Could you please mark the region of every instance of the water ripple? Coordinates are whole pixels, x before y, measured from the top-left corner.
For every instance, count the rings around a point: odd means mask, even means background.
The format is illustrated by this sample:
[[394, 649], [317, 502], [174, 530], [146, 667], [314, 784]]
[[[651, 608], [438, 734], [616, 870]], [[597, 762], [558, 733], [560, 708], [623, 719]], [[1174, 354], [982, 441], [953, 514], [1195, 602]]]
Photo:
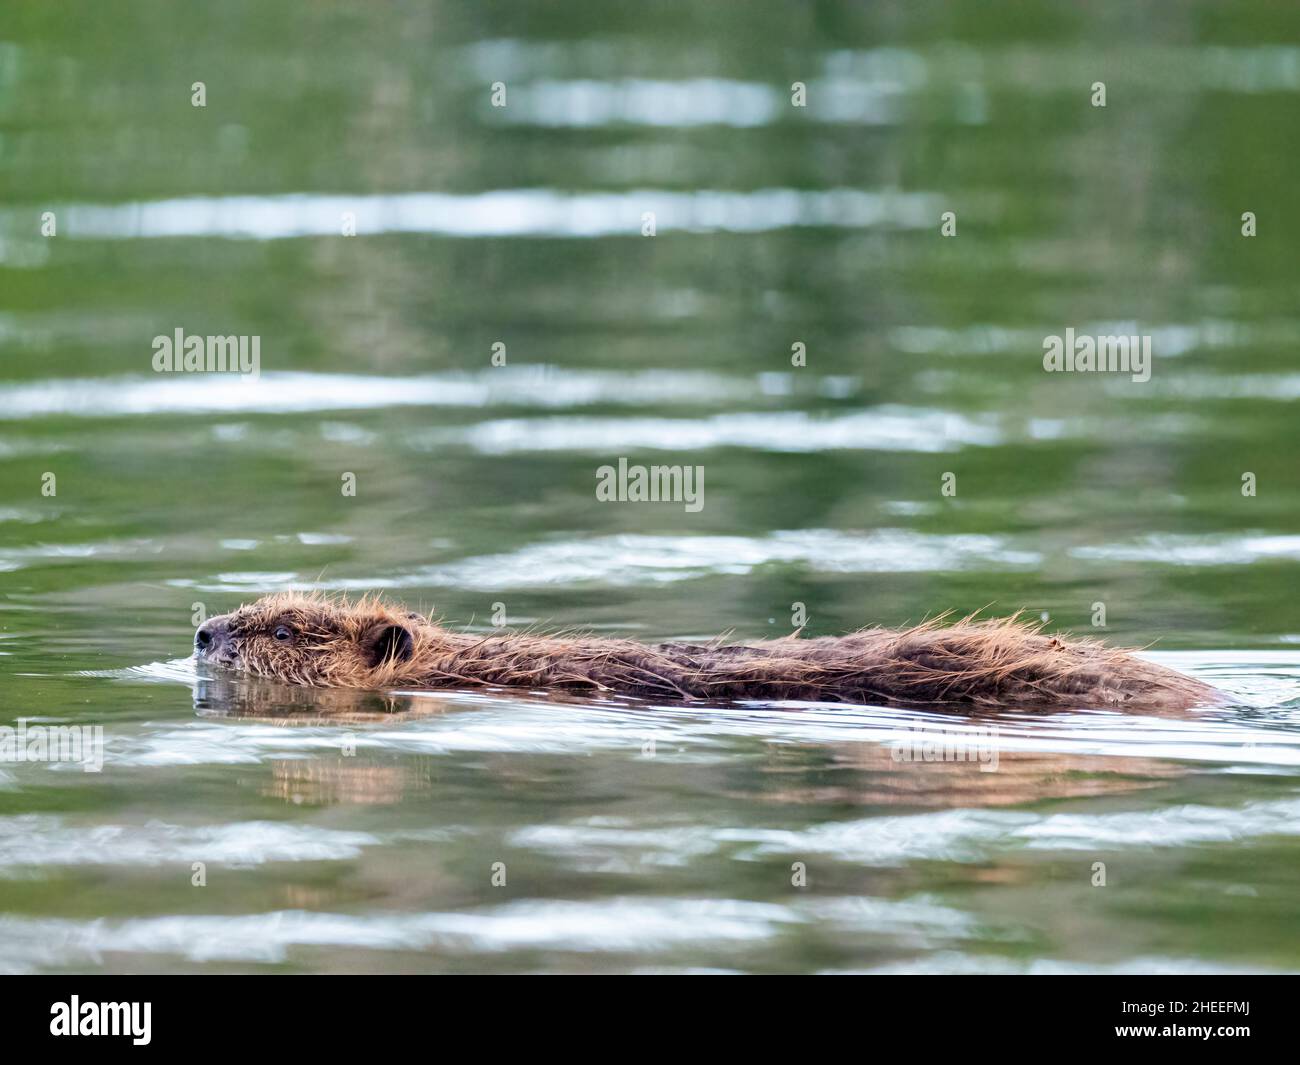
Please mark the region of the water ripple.
[[552, 409], [596, 404], [637, 405], [656, 403], [720, 403], [764, 394], [763, 376], [748, 378], [705, 372], [657, 372], [579, 371], [540, 366], [498, 368], [477, 373], [441, 373], [405, 377], [297, 372], [266, 372], [257, 377], [214, 373], [83, 379], [58, 379], [11, 384], [0, 391], [0, 418], [16, 419], [55, 415], [94, 417], [155, 414], [254, 413], [289, 413], [403, 407], [465, 407], [515, 406]]
[[233, 916], [181, 915], [84, 922], [60, 919], [0, 918], [0, 935], [6, 946], [3, 962], [12, 971], [91, 960], [98, 962], [102, 953], [165, 954], [193, 961], [238, 960], [266, 963], [283, 962], [294, 947], [339, 947], [404, 951], [438, 949], [440, 953], [518, 950], [627, 951], [662, 953], [687, 944], [706, 945], [744, 944], [772, 937], [782, 926], [799, 923], [801, 917], [784, 906], [737, 900], [689, 899], [644, 900], [616, 897], [582, 902], [560, 901], [514, 902], [477, 911], [437, 913], [379, 913], [355, 915], [294, 910]]
[[988, 416], [970, 417], [943, 410], [891, 406], [839, 415], [816, 416], [802, 411], [724, 413], [705, 418], [643, 418], [561, 417], [483, 421], [468, 427], [433, 430], [415, 439], [418, 446], [430, 451], [457, 443], [487, 454], [557, 451], [584, 451], [598, 453], [625, 453], [633, 449], [689, 451], [728, 447], [796, 453], [848, 449], [907, 451], [934, 453], [956, 451], [967, 445], [992, 446], [1004, 441], [995, 419]]
[[743, 575], [767, 564], [799, 564], [824, 573], [904, 573], [1027, 568], [1039, 564], [1041, 556], [1033, 550], [1012, 545], [1005, 537], [977, 534], [922, 534], [899, 528], [856, 534], [828, 529], [778, 530], [763, 537], [713, 536], [622, 535], [527, 545], [511, 553], [472, 557], [394, 575], [309, 581], [297, 574], [225, 573], [206, 580], [179, 579], [168, 583], [207, 591], [260, 592], [309, 586], [331, 590], [356, 591], [441, 586], [492, 591], [559, 584], [621, 586], [668, 583], [717, 575]]
[[0, 876], [13, 876], [19, 871], [34, 867], [96, 865], [152, 866], [170, 863], [187, 864], [196, 859], [218, 865], [245, 867], [280, 861], [327, 861], [356, 857], [364, 846], [377, 844], [380, 839], [368, 833], [271, 822], [237, 822], [188, 828], [154, 820], [142, 825], [107, 824], [87, 826], [67, 824], [62, 818], [44, 815], [0, 816]]
[[[354, 215], [357, 236], [398, 233], [428, 233], [459, 237], [510, 236], [590, 238], [614, 235], [640, 236], [644, 214], [654, 214], [657, 232], [764, 232], [794, 227], [923, 229], [934, 225], [944, 201], [937, 193], [895, 190], [766, 188], [750, 191], [645, 189], [622, 192], [565, 193], [549, 189], [516, 189], [467, 194], [428, 192], [339, 195], [292, 193], [262, 196], [196, 197], [115, 204], [68, 203], [55, 208], [66, 239], [129, 240], [155, 238], [208, 237], [261, 240], [341, 235], [343, 216]], [[18, 231], [31, 213], [10, 211], [0, 221], [7, 230]]]

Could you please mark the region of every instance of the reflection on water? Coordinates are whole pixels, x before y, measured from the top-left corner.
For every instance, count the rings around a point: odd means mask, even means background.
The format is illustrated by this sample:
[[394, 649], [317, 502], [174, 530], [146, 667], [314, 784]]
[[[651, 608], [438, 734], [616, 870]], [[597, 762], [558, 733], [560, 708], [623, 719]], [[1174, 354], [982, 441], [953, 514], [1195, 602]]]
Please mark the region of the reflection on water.
[[[811, 8], [765, 5], [398, 6], [359, 25], [335, 5], [149, 5], [145, 16], [88, 4], [76, 23], [38, 4], [0, 26], [0, 720], [104, 727], [104, 772], [0, 761], [0, 970], [1104, 972], [1294, 971], [1300, 881], [1300, 624], [1287, 591], [1296, 585], [1297, 213], [1290, 211], [1300, 54], [1287, 13], [1101, 1], [1064, 16], [1050, 3]], [[1232, 693], [1233, 705], [1157, 717], [1091, 711], [966, 715], [874, 706], [648, 704], [520, 692], [317, 692], [196, 669], [188, 654], [194, 621], [276, 588], [383, 589], [466, 630], [575, 628], [652, 640], [825, 634], [953, 612], [1014, 612], [1130, 646]], [[619, 460], [705, 466], [705, 508], [597, 502], [595, 468]], [[1042, 373], [1044, 336], [1150, 335], [1152, 380]], [[259, 377], [152, 373], [153, 336], [260, 336]]]
[[15, 418], [56, 415], [107, 417], [140, 414], [286, 413], [395, 407], [570, 406], [657, 402], [686, 403], [723, 402], [746, 394], [746, 383], [711, 374], [662, 375], [597, 372], [574, 373], [535, 366], [474, 374], [447, 374], [405, 378], [354, 375], [270, 374], [255, 378], [233, 374], [169, 377], [43, 381], [7, 389], [0, 397], [0, 416]]
[[[195, 716], [115, 727], [107, 765], [113, 774], [179, 775], [209, 791], [211, 767], [242, 766], [230, 783], [266, 812], [258, 821], [158, 813], [106, 819], [91, 812], [0, 816], [0, 879], [15, 882], [98, 867], [131, 883], [164, 882], [197, 858], [222, 879], [259, 868], [280, 870], [284, 894], [248, 882], [240, 889], [256, 912], [78, 920], [23, 916], [5, 917], [6, 968], [18, 971], [147, 956], [166, 969], [217, 962], [328, 967], [336, 951], [350, 951], [354, 968], [406, 967], [391, 955], [435, 953], [447, 967], [472, 966], [486, 951], [525, 969], [570, 954], [617, 968], [634, 958], [656, 965], [761, 969], [780, 964], [781, 943], [812, 939], [826, 968], [891, 968], [898, 953], [934, 952], [920, 967], [985, 971], [1088, 971], [1066, 959], [1001, 957], [1004, 948], [1039, 949], [1034, 917], [936, 893], [955, 880], [1009, 891], [1083, 891], [1094, 859], [1124, 870], [1132, 860], [1236, 846], [1297, 838], [1300, 798], [1267, 782], [1300, 763], [1300, 711], [1239, 706], [1153, 718], [1094, 712], [959, 715], [895, 708], [791, 704], [684, 707], [485, 692], [410, 693], [316, 692], [217, 671], [198, 676], [191, 658], [102, 674], [101, 683], [192, 688]], [[488, 899], [466, 867], [490, 852], [517, 875], [609, 884], [597, 898]], [[1234, 677], [1271, 678], [1277, 692], [1296, 690], [1300, 660], [1256, 656], [1249, 664], [1188, 655], [1178, 665], [1232, 687]], [[748, 901], [700, 893], [726, 866], [767, 871], [777, 878]], [[926, 760], [916, 743], [965, 735], [994, 748], [996, 762]], [[780, 889], [791, 861], [810, 867], [827, 889], [811, 894]], [[1200, 962], [1150, 953], [1101, 967], [1196, 968]], [[1234, 879], [1220, 907], [1243, 907], [1272, 888]], [[560, 803], [544, 819], [507, 814], [548, 797]], [[1069, 954], [1087, 941], [1057, 930], [1056, 950]], [[658, 798], [666, 784], [689, 800], [689, 810]], [[1270, 774], [1243, 789], [1239, 772]], [[390, 905], [356, 904], [379, 890]], [[30, 787], [44, 767], [22, 767]], [[903, 888], [902, 873], [930, 888]]]
[[665, 231], [758, 233], [797, 226], [863, 228], [875, 226], [928, 228], [940, 208], [939, 197], [929, 193], [874, 192], [852, 189], [813, 191], [774, 188], [745, 192], [706, 190], [681, 193], [650, 189], [619, 193], [565, 195], [548, 190], [508, 190], [465, 196], [432, 193], [327, 197], [293, 194], [277, 198], [185, 199], [117, 206], [65, 205], [56, 210], [66, 218], [69, 236], [87, 240], [196, 237], [218, 237], [266, 240], [337, 235], [343, 215], [355, 215], [357, 234], [437, 234], [462, 237], [516, 236], [593, 237], [639, 234], [647, 211]]

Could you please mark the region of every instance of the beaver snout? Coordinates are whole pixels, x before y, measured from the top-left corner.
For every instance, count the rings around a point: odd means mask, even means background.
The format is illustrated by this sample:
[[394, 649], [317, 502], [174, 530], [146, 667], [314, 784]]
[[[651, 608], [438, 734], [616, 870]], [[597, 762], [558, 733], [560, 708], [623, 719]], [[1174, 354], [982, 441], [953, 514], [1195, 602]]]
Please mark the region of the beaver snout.
[[229, 623], [227, 617], [212, 617], [197, 629], [194, 640], [196, 652], [200, 658], [219, 661], [230, 657], [229, 634]]

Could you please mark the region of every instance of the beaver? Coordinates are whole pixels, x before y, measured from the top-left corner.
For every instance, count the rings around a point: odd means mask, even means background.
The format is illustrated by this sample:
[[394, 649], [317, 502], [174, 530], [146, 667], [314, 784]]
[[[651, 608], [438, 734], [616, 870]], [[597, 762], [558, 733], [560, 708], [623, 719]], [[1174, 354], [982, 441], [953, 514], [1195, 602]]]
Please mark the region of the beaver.
[[802, 638], [798, 636], [742, 644], [669, 642], [653, 645], [622, 639], [566, 634], [507, 633], [487, 635], [451, 631], [420, 614], [369, 596], [354, 602], [315, 594], [272, 594], [201, 624], [194, 639], [198, 660], [308, 687], [368, 689], [439, 689], [490, 686], [611, 694], [672, 701], [787, 700], [993, 708], [1036, 706], [1176, 710], [1223, 701], [1221, 693], [1192, 678], [1092, 640], [1050, 636], [1020, 618], [936, 620], [900, 630], [872, 627], [838, 637]]

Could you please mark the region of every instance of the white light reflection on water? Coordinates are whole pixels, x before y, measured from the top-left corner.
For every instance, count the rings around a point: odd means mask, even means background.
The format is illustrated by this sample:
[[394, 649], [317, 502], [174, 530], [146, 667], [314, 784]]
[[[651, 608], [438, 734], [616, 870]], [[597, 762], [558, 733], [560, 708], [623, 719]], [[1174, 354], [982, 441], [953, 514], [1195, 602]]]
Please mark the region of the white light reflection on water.
[[562, 370], [548, 367], [512, 367], [474, 373], [451, 372], [413, 376], [272, 372], [254, 378], [222, 373], [139, 376], [98, 379], [56, 379], [9, 385], [0, 391], [0, 418], [16, 419], [55, 415], [98, 417], [151, 414], [286, 413], [413, 406], [477, 408], [490, 406], [548, 408], [576, 407], [593, 404], [636, 405], [651, 403], [719, 403], [761, 395], [760, 377], [736, 377], [707, 372], [676, 371], [672, 373]]
[[236, 960], [269, 963], [284, 961], [294, 947], [341, 947], [401, 951], [437, 949], [440, 953], [522, 950], [669, 952], [686, 944], [720, 946], [769, 939], [784, 927], [804, 920], [793, 907], [736, 900], [690, 899], [644, 900], [617, 897], [579, 902], [560, 900], [511, 903], [469, 912], [356, 914], [284, 911], [233, 916], [186, 915], [86, 922], [52, 919], [0, 918], [0, 935], [6, 944], [3, 963], [19, 971], [41, 964], [65, 964], [110, 953], [174, 955], [191, 961]]
[[[57, 206], [61, 234], [68, 239], [123, 240], [192, 237], [268, 240], [338, 235], [343, 214], [356, 215], [357, 236], [397, 233], [425, 233], [459, 237], [514, 236], [589, 238], [622, 235], [640, 238], [643, 214], [654, 214], [657, 232], [764, 232], [795, 227], [922, 229], [933, 225], [943, 202], [938, 193], [894, 190], [766, 188], [751, 191], [642, 189], [623, 192], [567, 193], [549, 189], [515, 189], [466, 194], [432, 192], [338, 195], [291, 193], [263, 196], [195, 197], [116, 204], [71, 203]], [[0, 214], [0, 229], [20, 230], [20, 215]]]

